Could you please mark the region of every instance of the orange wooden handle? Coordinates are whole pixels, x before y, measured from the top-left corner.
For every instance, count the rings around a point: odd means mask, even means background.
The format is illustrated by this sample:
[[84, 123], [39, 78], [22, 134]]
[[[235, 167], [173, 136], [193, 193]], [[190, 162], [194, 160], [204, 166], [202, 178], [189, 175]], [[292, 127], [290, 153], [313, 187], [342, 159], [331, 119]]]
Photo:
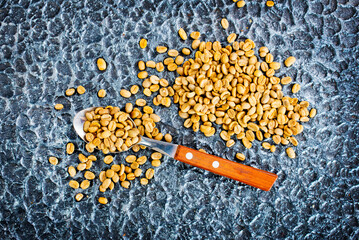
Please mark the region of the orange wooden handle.
[[191, 165], [197, 167], [207, 170], [216, 174], [224, 176], [241, 182], [257, 188], [261, 189], [265, 191], [269, 191], [276, 180], [278, 176], [276, 174], [272, 173], [252, 167], [248, 166], [215, 156], [198, 151], [184, 146], [178, 145], [176, 154], [174, 158], [180, 161]]

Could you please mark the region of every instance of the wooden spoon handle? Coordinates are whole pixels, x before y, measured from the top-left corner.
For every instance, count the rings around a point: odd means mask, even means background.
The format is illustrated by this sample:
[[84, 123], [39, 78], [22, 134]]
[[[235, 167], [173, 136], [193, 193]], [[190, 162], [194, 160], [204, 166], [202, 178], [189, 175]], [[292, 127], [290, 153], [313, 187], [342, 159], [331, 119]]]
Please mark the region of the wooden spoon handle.
[[269, 191], [276, 180], [278, 176], [276, 174], [272, 173], [252, 167], [248, 166], [215, 156], [198, 151], [184, 146], [178, 145], [178, 147], [174, 158], [180, 161], [191, 165], [197, 167], [207, 170], [216, 174], [224, 176], [260, 189], [265, 191]]

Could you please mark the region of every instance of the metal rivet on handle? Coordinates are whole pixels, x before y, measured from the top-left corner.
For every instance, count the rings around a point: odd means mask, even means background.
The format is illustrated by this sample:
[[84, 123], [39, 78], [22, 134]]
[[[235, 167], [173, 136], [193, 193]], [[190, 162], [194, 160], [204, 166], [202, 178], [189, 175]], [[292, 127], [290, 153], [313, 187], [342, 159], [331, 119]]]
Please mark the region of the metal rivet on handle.
[[212, 164], [212, 165], [214, 168], [218, 168], [219, 166], [219, 162], [218, 161], [214, 161]]
[[193, 154], [190, 152], [189, 151], [186, 155], [186, 157], [189, 161], [190, 160], [193, 158]]

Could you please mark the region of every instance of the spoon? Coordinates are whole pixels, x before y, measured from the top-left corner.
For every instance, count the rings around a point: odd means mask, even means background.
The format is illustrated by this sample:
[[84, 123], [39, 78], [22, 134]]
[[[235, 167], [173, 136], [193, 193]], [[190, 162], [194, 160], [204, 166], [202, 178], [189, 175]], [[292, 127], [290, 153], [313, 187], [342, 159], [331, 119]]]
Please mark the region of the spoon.
[[[269, 191], [278, 177], [276, 174], [225, 159], [189, 148], [181, 145], [178, 145], [141, 136], [140, 140], [137, 144], [148, 147], [177, 160], [191, 165], [196, 167], [201, 168], [216, 174], [221, 175], [260, 189], [265, 191]], [[73, 120], [73, 125], [75, 130], [79, 137], [86, 141], [83, 126], [86, 120], [85, 113], [96, 108], [96, 106], [79, 111], [75, 116]], [[130, 120], [134, 123], [131, 117]]]

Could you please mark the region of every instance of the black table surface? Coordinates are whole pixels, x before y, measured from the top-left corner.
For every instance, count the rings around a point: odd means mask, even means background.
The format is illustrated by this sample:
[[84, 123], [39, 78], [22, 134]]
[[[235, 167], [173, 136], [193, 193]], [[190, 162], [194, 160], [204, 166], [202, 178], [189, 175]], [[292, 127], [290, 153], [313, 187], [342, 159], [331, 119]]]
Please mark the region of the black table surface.
[[[109, 0], [101, 1], [95, 0], [53, 1], [1, 0], [0, 6], [0, 239], [358, 239], [359, 164], [359, 104], [358, 32], [359, 28], [358, 0], [277, 0], [271, 9], [265, 5], [266, 1], [246, 1], [245, 7], [239, 9], [232, 0], [185, 1], [171, 0], [121, 1]], [[318, 112], [316, 117], [304, 125], [304, 132], [298, 136], [299, 146], [295, 148], [297, 155], [296, 159], [288, 159], [284, 146], [278, 146], [275, 154], [263, 149], [260, 142], [255, 141], [251, 149], [245, 149], [239, 141], [233, 148], [226, 148], [218, 133], [210, 139], [183, 127], [183, 120], [177, 114], [178, 106], [173, 104], [170, 108], [154, 107], [155, 111], [162, 119], [159, 125], [161, 132], [172, 134], [176, 143], [198, 149], [202, 148], [215, 155], [236, 161], [234, 155], [239, 151], [246, 155], [245, 164], [277, 173], [279, 177], [271, 191], [265, 192], [220, 176], [165, 158], [148, 185], [143, 187], [136, 179], [130, 189], [123, 189], [117, 184], [113, 190], [102, 194], [98, 191], [99, 181], [94, 181], [92, 187], [83, 191], [71, 189], [68, 184], [67, 166], [77, 164], [77, 153], [84, 152], [84, 145], [74, 132], [71, 125], [72, 118], [77, 111], [86, 107], [100, 105], [120, 105], [138, 98], [146, 98], [152, 105], [152, 98], [139, 94], [125, 101], [119, 94], [119, 89], [142, 83], [137, 77], [137, 61], [142, 60], [162, 61], [165, 56], [155, 53], [155, 46], [162, 44], [175, 49], [190, 47], [191, 41], [182, 41], [176, 33], [181, 26], [188, 32], [201, 31], [201, 40], [226, 42], [227, 35], [235, 31], [241, 39], [251, 38], [258, 47], [267, 46], [277, 61], [282, 63], [289, 55], [298, 58], [293, 67], [281, 69], [277, 76], [289, 75], [302, 86], [299, 93], [292, 94], [288, 85], [283, 88], [284, 93], [309, 102]], [[66, 97], [63, 91], [82, 84], [87, 90], [85, 94]], [[109, 68], [103, 74], [97, 70], [96, 61], [97, 57], [105, 57]], [[149, 74], [157, 74], [173, 83], [176, 75], [172, 72], [157, 73], [151, 70]], [[76, 154], [69, 156], [65, 153], [66, 142], [75, 142]], [[97, 174], [106, 167], [102, 160], [94, 163], [92, 170]], [[142, 37], [148, 39], [147, 49], [139, 49], [138, 42]], [[221, 27], [220, 21], [225, 16], [231, 25], [226, 31]], [[59, 158], [58, 166], [49, 165], [48, 157], [53, 155]], [[76, 202], [73, 195], [82, 191], [86, 196], [82, 202]], [[107, 96], [101, 100], [97, 96], [97, 91], [102, 88], [107, 90]], [[111, 201], [106, 205], [99, 205], [98, 196], [105, 196]], [[126, 154], [119, 154], [115, 156], [115, 163], [122, 163]], [[57, 102], [65, 105], [62, 111], [55, 111], [53, 107]], [[140, 154], [149, 155], [151, 150], [143, 150]], [[96, 152], [96, 156], [103, 159], [103, 153]]]

